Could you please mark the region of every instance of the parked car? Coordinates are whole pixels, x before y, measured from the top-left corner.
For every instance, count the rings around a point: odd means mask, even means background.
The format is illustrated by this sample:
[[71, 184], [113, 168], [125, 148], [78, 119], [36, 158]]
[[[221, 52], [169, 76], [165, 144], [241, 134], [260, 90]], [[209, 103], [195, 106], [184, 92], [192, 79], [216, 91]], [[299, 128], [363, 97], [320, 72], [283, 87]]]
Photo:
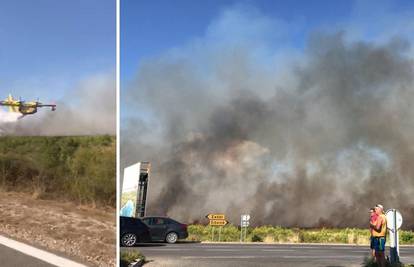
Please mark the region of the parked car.
[[139, 219], [137, 218], [128, 217], [120, 216], [120, 240], [121, 246], [131, 247], [138, 243], [146, 242], [150, 242], [151, 240], [150, 230], [148, 226]]
[[170, 218], [166, 217], [145, 217], [141, 220], [146, 224], [147, 224], [150, 229], [151, 235], [151, 241], [161, 241], [169, 243], [176, 243], [180, 239], [184, 239], [188, 237], [187, 225], [178, 222]]

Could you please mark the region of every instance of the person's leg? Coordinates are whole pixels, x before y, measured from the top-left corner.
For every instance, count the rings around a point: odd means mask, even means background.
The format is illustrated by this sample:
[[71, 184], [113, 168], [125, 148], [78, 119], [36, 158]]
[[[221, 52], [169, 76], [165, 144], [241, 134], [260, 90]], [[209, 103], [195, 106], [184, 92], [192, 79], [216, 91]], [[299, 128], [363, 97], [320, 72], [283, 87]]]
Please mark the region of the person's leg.
[[373, 258], [375, 262], [375, 249], [374, 242], [374, 238], [372, 235], [370, 238], [370, 243], [371, 255]]
[[[376, 261], [379, 267], [386, 267], [385, 262], [384, 253], [382, 252], [377, 251], [375, 252], [376, 256]], [[384, 257], [384, 261], [383, 259]]]
[[380, 267], [386, 267], [385, 252], [385, 238], [379, 238], [377, 239], [376, 254], [376, 259], [379, 266]]

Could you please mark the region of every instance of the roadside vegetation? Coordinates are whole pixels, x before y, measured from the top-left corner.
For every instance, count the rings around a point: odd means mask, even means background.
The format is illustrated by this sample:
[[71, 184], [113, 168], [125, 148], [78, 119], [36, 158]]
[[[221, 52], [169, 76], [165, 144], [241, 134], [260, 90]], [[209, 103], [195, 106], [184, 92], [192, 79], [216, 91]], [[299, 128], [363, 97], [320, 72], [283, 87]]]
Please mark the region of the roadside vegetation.
[[145, 262], [145, 258], [140, 252], [136, 251], [128, 250], [130, 251], [121, 251], [120, 256], [120, 267], [126, 267], [130, 266], [130, 264], [138, 261]]
[[[372, 257], [366, 257], [362, 265], [364, 267], [378, 267], [378, 265], [374, 260]], [[414, 267], [414, 265], [410, 264], [398, 263], [391, 264], [388, 260], [386, 263], [386, 266], [389, 267]]]
[[61, 199], [70, 200], [82, 204], [102, 205], [114, 207], [116, 202], [116, 154], [115, 137], [109, 136], [49, 137], [0, 137], [0, 190], [30, 193], [36, 198]]
[[[369, 231], [365, 229], [348, 228], [342, 229], [328, 229], [324, 228], [320, 229], [310, 229], [286, 228], [275, 226], [262, 226], [260, 227], [248, 227], [246, 238], [246, 242], [291, 243], [332, 243], [355, 244], [368, 244], [369, 238]], [[190, 225], [188, 228], [189, 235], [188, 240], [195, 241], [219, 241], [219, 232], [220, 234], [220, 241], [229, 242], [240, 242], [240, 231], [238, 227], [233, 225], [229, 225], [222, 227], [221, 232], [218, 227], [214, 227], [214, 236], [212, 226], [196, 225]], [[414, 244], [414, 231], [399, 231], [400, 239], [400, 244]]]

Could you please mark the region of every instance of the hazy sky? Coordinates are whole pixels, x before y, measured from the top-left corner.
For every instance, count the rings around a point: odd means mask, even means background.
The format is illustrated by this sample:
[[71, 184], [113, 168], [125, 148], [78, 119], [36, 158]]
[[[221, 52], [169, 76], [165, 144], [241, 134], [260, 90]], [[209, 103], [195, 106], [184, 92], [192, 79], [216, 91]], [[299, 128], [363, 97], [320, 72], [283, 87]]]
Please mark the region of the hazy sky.
[[115, 75], [115, 43], [116, 37], [115, 0], [76, 0], [66, 1], [44, 0], [33, 1], [29, 0], [7, 1], [0, 1], [0, 98], [6, 96], [9, 92], [28, 100], [39, 98], [44, 101], [60, 100], [63, 96], [67, 95], [84, 81], [95, 75]]
[[[297, 0], [289, 1], [257, 0], [253, 1], [227, 0], [209, 0], [203, 1], [181, 0], [174, 1], [164, 0], [145, 1], [123, 0], [121, 4], [121, 40], [122, 80], [127, 80], [136, 74], [138, 66], [143, 59], [156, 56], [168, 50], [187, 43], [198, 37], [203, 37], [211, 23], [219, 17], [224, 11], [243, 5], [256, 10], [261, 16], [282, 22], [292, 29], [290, 40], [292, 46], [302, 47], [309, 32], [320, 29], [335, 29], [355, 27], [361, 29], [366, 38], [374, 36], [390, 27], [394, 27], [390, 17], [394, 16], [401, 17], [413, 15], [414, 2], [408, 0], [400, 1], [371, 1], [363, 0], [357, 1], [345, 0], [331, 1], [327, 0], [311, 1], [303, 1]], [[412, 30], [413, 25], [406, 25], [407, 30]], [[404, 31], [400, 27], [397, 31]]]
[[121, 102], [121, 117], [131, 115], [147, 119], [151, 114], [137, 104], [129, 103], [126, 94], [130, 90], [139, 90], [134, 82], [144, 63], [167, 58], [178, 54], [185, 55], [192, 55], [197, 46], [204, 45], [210, 48], [212, 43], [219, 44], [224, 48], [236, 43], [245, 43], [256, 39], [267, 47], [257, 52], [265, 54], [261, 58], [266, 60], [266, 53], [272, 61], [275, 54], [285, 55], [285, 59], [292, 55], [300, 55], [305, 48], [310, 34], [317, 32], [345, 32], [347, 40], [383, 43], [395, 37], [413, 41], [414, 23], [414, 1], [374, 1], [370, 0], [350, 1], [346, 0], [330, 1], [286, 1], [258, 0], [254, 1], [218, 0], [195, 1], [187, 0], [170, 1], [166, 0], [143, 1], [123, 0], [121, 6]]

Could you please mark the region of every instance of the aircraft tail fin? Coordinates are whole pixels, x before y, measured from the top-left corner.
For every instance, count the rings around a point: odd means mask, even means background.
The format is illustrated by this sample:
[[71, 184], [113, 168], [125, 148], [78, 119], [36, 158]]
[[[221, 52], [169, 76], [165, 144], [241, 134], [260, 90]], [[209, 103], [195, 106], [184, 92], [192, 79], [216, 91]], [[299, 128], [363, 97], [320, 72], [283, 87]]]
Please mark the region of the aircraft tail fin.
[[[8, 107], [9, 111], [10, 112], [19, 112], [19, 108], [15, 106], [10, 106]], [[11, 103], [15, 101], [11, 94], [9, 94], [7, 99], [5, 100], [10, 103]]]

